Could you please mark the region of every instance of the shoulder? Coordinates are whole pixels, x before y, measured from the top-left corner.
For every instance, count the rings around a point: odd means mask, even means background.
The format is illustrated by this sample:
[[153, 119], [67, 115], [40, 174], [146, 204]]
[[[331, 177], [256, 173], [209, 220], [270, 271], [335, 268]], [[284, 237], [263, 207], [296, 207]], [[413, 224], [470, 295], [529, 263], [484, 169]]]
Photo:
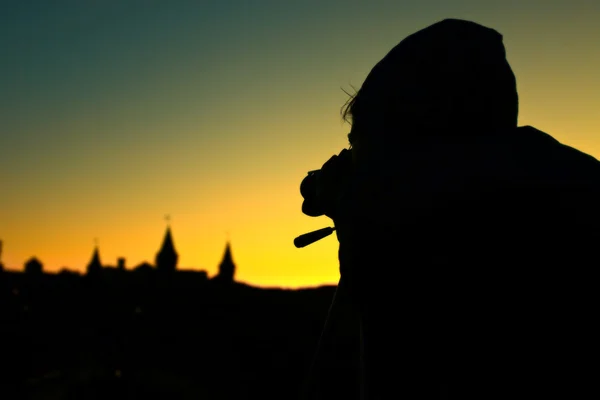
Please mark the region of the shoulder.
[[533, 158], [540, 157], [556, 165], [560, 165], [562, 169], [587, 175], [591, 174], [596, 177], [600, 177], [600, 162], [593, 156], [575, 148], [560, 142], [549, 134], [531, 126], [518, 127], [514, 136], [514, 140], [520, 142], [524, 151], [531, 151], [529, 155]]

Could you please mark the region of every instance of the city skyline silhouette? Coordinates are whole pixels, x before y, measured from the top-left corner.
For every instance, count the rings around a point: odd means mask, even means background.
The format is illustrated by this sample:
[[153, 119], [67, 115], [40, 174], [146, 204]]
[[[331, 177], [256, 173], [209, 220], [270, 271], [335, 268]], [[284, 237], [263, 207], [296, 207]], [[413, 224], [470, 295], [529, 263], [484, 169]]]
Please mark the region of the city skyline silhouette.
[[43, 263], [34, 256], [26, 261], [24, 271], [0, 270], [0, 311], [3, 315], [2, 336], [3, 360], [12, 367], [0, 379], [3, 398], [43, 399], [50, 395], [65, 398], [95, 399], [106, 398], [122, 399], [150, 395], [154, 398], [236, 398], [247, 396], [276, 399], [286, 392], [295, 397], [306, 373], [335, 287], [295, 290], [257, 288], [235, 281], [235, 267], [231, 248], [226, 246], [217, 276], [209, 277], [205, 271], [178, 270], [167, 230], [163, 244], [157, 252], [158, 265], [143, 263], [130, 270], [124, 270], [125, 260], [120, 258], [116, 266], [104, 265], [97, 247], [92, 253], [85, 274], [64, 270], [54, 275], [45, 273]]
[[300, 250], [292, 244], [298, 235], [332, 225], [327, 217], [311, 219], [301, 214], [300, 180], [347, 145], [350, 125], [343, 122], [338, 111], [355, 87], [359, 88], [374, 63], [402, 38], [434, 21], [456, 16], [497, 28], [504, 36], [508, 58], [518, 78], [520, 98], [519, 126], [532, 125], [595, 157], [600, 157], [600, 120], [595, 116], [600, 100], [600, 57], [597, 50], [599, 4], [593, 2], [569, 1], [484, 4], [476, 0], [404, 2], [349, 0], [343, 8], [334, 0], [280, 3], [264, 0], [250, 7], [246, 2], [172, 2], [146, 7], [135, 1], [63, 2], [50, 7], [46, 1], [34, 0], [26, 3], [10, 2], [0, 14], [0, 43], [6, 54], [0, 69], [0, 238], [4, 241], [3, 265], [21, 269], [25, 260], [35, 254], [49, 271], [57, 272], [64, 266], [86, 266], [93, 238], [99, 238], [105, 260], [126, 256], [128, 267], [152, 261], [164, 228], [163, 215], [169, 213], [176, 232], [180, 266], [206, 269], [210, 276], [216, 274], [224, 246], [224, 231], [230, 231], [241, 281], [263, 286], [304, 287], [336, 283], [339, 277], [336, 238], [332, 236]]
[[[63, 273], [67, 272], [79, 274], [87, 274], [102, 273], [102, 270], [134, 270], [148, 266], [160, 270], [166, 270], [171, 272], [180, 271], [196, 272], [209, 276], [206, 270], [190, 266], [183, 268], [178, 265], [178, 255], [175, 246], [171, 227], [169, 222], [170, 218], [166, 215], [165, 219], [167, 223], [162, 243], [159, 250], [156, 254], [154, 264], [145, 260], [138, 264], [133, 266], [127, 266], [126, 262], [127, 258], [123, 256], [118, 257], [115, 264], [107, 263], [102, 263], [101, 251], [98, 238], [94, 238], [94, 247], [88, 263], [74, 268], [67, 266], [63, 266], [57, 271], [52, 271], [55, 273]], [[231, 241], [228, 236], [224, 248], [222, 260], [220, 261], [218, 270], [214, 277], [227, 282], [233, 282], [236, 271], [236, 266], [233, 260]], [[44, 262], [34, 255], [25, 260], [22, 267], [6, 266], [2, 261], [4, 242], [0, 238], [0, 269], [10, 272], [21, 272], [25, 273], [33, 271], [40, 273], [48, 273], [48, 269], [44, 269]]]

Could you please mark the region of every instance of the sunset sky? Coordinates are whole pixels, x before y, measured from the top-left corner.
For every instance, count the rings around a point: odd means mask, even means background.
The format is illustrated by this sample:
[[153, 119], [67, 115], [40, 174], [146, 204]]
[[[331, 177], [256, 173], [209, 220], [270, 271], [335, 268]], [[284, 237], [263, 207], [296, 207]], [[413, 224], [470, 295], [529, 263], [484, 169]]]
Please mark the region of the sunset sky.
[[117, 257], [126, 256], [128, 268], [154, 259], [166, 229], [165, 214], [169, 214], [180, 268], [197, 268], [215, 274], [229, 234], [238, 280], [257, 285], [295, 287], [338, 282], [337, 243], [334, 235], [301, 250], [293, 247], [294, 236], [332, 224], [326, 217], [312, 218], [302, 215], [299, 185], [308, 170], [316, 169], [347, 145], [348, 125], [342, 122], [339, 111], [352, 87], [359, 87], [374, 64], [405, 36], [447, 17], [469, 19], [502, 32], [508, 57], [517, 77], [520, 100], [520, 125], [532, 125], [568, 144], [600, 158], [600, 1], [564, 0], [467, 1], [385, 0], [199, 0], [195, 1], [109, 0], [6, 0], [0, 6], [0, 240], [4, 241], [2, 263], [18, 270], [29, 257], [36, 255], [50, 272], [67, 267], [83, 271], [91, 256], [97, 237], [102, 263], [115, 264]]

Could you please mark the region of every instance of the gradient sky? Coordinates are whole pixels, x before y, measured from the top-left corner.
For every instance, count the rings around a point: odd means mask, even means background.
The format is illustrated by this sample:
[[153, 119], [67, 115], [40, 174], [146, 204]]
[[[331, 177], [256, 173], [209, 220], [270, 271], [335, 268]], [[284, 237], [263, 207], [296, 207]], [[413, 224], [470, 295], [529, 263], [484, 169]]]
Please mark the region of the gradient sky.
[[125, 0], [6, 0], [0, 4], [0, 236], [4, 243], [2, 261], [9, 268], [21, 268], [28, 257], [36, 255], [50, 272], [66, 267], [84, 271], [98, 238], [102, 262], [115, 265], [117, 257], [126, 256], [129, 268], [145, 261], [153, 262], [165, 231], [164, 215], [169, 213], [180, 267], [203, 269], [213, 275], [222, 256], [229, 231], [238, 279], [256, 285], [294, 287], [334, 283], [338, 280], [337, 243], [334, 235], [301, 250], [291, 242], [296, 235], [332, 224], [326, 217], [312, 218], [302, 215], [299, 183], [308, 170], [316, 169], [347, 145], [348, 125], [342, 122], [338, 111], [347, 98], [342, 90], [360, 86], [373, 65], [405, 36], [446, 17], [468, 19], [499, 30], [504, 36], [508, 57], [517, 77], [520, 96], [520, 125], [532, 125], [594, 156], [600, 157], [600, 44], [600, 1], [568, 0], [469, 1], [287, 0], [141, 1]]

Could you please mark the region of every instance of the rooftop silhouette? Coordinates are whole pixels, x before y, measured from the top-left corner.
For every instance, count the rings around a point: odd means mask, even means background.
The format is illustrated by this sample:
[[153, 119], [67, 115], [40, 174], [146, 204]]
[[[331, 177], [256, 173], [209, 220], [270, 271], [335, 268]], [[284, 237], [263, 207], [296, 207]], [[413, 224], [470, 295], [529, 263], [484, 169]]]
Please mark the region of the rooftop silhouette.
[[12, 367], [0, 378], [5, 398], [44, 398], [52, 394], [61, 398], [95, 399], [104, 398], [118, 399], [148, 397], [163, 399], [184, 398], [255, 398], [274, 399], [294, 397], [305, 373], [333, 293], [333, 288], [302, 290], [261, 289], [235, 282], [231, 245], [227, 243], [219, 274], [210, 280], [204, 271], [176, 270], [166, 277], [154, 265], [143, 263], [131, 270], [101, 264], [99, 247], [95, 247], [87, 274], [64, 270], [57, 274], [44, 274], [42, 263], [34, 257], [26, 262], [26, 272], [4, 271], [0, 280], [0, 311], [3, 316], [2, 341], [3, 361]]
[[219, 266], [219, 270], [217, 275], [215, 277], [218, 281], [227, 283], [234, 281], [235, 271], [236, 267], [234, 263], [231, 251], [231, 246], [230, 242], [227, 242], [222, 261]]
[[171, 231], [170, 226], [167, 226], [162, 246], [156, 256], [156, 266], [158, 270], [166, 272], [174, 272], [177, 268], [178, 255], [175, 249], [174, 245]]
[[[170, 226], [167, 226], [162, 243], [155, 257], [155, 264], [144, 262], [134, 267], [131, 271], [157, 271], [163, 273], [174, 273], [178, 271], [177, 267], [177, 263], [179, 255], [175, 249], [173, 234]], [[123, 257], [118, 257], [116, 265], [103, 264], [101, 260], [100, 251], [100, 246], [96, 243], [86, 269], [86, 276], [97, 277], [109, 271], [116, 270], [126, 272], [126, 259]], [[218, 273], [212, 278], [222, 283], [234, 283], [236, 267], [232, 255], [231, 244], [228, 240], [226, 244], [223, 258], [218, 267]], [[35, 257], [31, 257], [24, 265], [24, 271], [34, 275], [43, 271], [43, 266], [40, 260]], [[189, 273], [194, 271], [203, 276], [208, 276], [206, 271], [192, 269], [185, 272]], [[2, 242], [0, 242], [0, 258], [2, 254]], [[63, 267], [61, 271], [67, 271], [69, 267]], [[3, 266], [0, 261], [0, 266]]]
[[102, 264], [100, 260], [99, 250], [98, 246], [96, 246], [93, 253], [92, 257], [87, 267], [87, 273], [90, 274], [96, 274], [100, 272], [102, 268]]

